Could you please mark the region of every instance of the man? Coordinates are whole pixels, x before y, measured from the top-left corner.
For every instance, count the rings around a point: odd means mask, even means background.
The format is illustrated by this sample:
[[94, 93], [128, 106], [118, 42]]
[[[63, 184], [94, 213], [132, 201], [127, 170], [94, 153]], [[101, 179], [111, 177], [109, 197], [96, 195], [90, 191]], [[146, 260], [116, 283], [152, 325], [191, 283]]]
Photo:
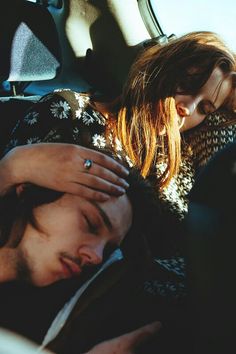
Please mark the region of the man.
[[[52, 194], [43, 192], [43, 198], [35, 194], [28, 199], [33, 187], [18, 188], [15, 198], [19, 194], [18, 213], [25, 206], [24, 213], [17, 214], [18, 218], [24, 216], [23, 225], [25, 232], [21, 236], [22, 242], [13, 242], [14, 247], [19, 247], [13, 258], [21, 267], [10, 279], [22, 279], [31, 280], [34, 284], [42, 286], [64, 278], [71, 277], [92, 263], [94, 265], [102, 261], [101, 254], [112, 244], [112, 248], [120, 244], [127, 232], [127, 236], [122, 244], [122, 254], [115, 254], [111, 264], [103, 263], [106, 267], [91, 280], [87, 280], [85, 291], [81, 294], [70, 292], [71, 299], [70, 304], [72, 311], [66, 314], [66, 322], [62, 323], [56, 319], [61, 327], [54, 324], [50, 328], [54, 334], [45, 339], [44, 344], [56, 353], [84, 353], [94, 346], [98, 353], [102, 353], [101, 345], [113, 351], [122, 346], [124, 353], [132, 350], [138, 338], [146, 337], [157, 328], [156, 324], [124, 337], [121, 335], [155, 320], [163, 315], [162, 302], [155, 299], [143, 297], [143, 283], [145, 278], [146, 262], [148, 254], [144, 235], [154, 235], [153, 240], [156, 245], [159, 238], [156, 234], [159, 226], [159, 213], [152, 201], [153, 193], [144, 189], [145, 182], [136, 176], [136, 182], [132, 183], [132, 172], [128, 178], [129, 186], [126, 196], [119, 188], [114, 194], [119, 197], [106, 197], [104, 202], [94, 204], [86, 200], [89, 196], [83, 200], [69, 194]], [[81, 126], [79, 130], [72, 126], [75, 121], [68, 119], [49, 119], [48, 115], [51, 111], [45, 108], [42, 112], [40, 129], [29, 123], [29, 112], [17, 128], [28, 142], [69, 142], [91, 147], [87, 125]], [[70, 193], [76, 193], [75, 188], [90, 187], [85, 190], [100, 192], [114, 190], [114, 183], [126, 188], [123, 181], [114, 174], [118, 168], [109, 171], [110, 163], [102, 170], [104, 158], [101, 162], [90, 155], [86, 149], [78, 146], [79, 157], [73, 165], [82, 178], [82, 182], [73, 183], [73, 189]], [[50, 296], [51, 302], [46, 298], [42, 302], [41, 291], [36, 301], [29, 297], [14, 308], [23, 308], [23, 316], [19, 316], [17, 323], [22, 324], [21, 318], [25, 318], [23, 302], [29, 307], [29, 303], [33, 302], [30, 313], [34, 325], [29, 325], [24, 334], [40, 342], [43, 337], [42, 328], [48, 328], [50, 321], [39, 321], [36, 315], [37, 311], [46, 316], [59, 298], [63, 298], [61, 292], [56, 291]], [[88, 227], [82, 234], [82, 240], [90, 234], [92, 239], [87, 240], [93, 247], [88, 254], [88, 244], [85, 245], [86, 253], [74, 239], [72, 248], [58, 247], [56, 233], [61, 233], [65, 240], [74, 235], [74, 228], [71, 235], [63, 225], [65, 221], [63, 210], [73, 207], [79, 211], [81, 225], [78, 220], [72, 219], [76, 226]], [[21, 165], [25, 179], [40, 185], [40, 176], [52, 169], [49, 158], [44, 170], [32, 167], [32, 159], [28, 159], [26, 153], [26, 158]], [[25, 241], [27, 253], [33, 251], [29, 242], [34, 242], [34, 248], [46, 246], [42, 253], [43, 263], [35, 250], [29, 260], [25, 250]], [[40, 139], [26, 139], [29, 133], [28, 128], [35, 128], [40, 134]], [[64, 171], [68, 159], [53, 171]], [[48, 216], [58, 220], [58, 216], [64, 220], [52, 225]], [[103, 219], [101, 230], [97, 225], [97, 219]], [[85, 164], [86, 159], [93, 160], [93, 166]], [[62, 151], [66, 146], [51, 144]], [[91, 210], [96, 212], [95, 219], [90, 219]], [[118, 336], [122, 336], [103, 344], [97, 344]], [[30, 166], [32, 180], [26, 177]], [[53, 270], [48, 260], [49, 256], [53, 258]], [[43, 100], [39, 105], [43, 108], [48, 100]], [[38, 162], [41, 158], [41, 153], [34, 155]], [[68, 223], [71, 227], [71, 213], [68, 213]], [[101, 185], [100, 174], [107, 181]], [[54, 151], [53, 156], [62, 157], [60, 153]], [[49, 243], [50, 241], [55, 251], [50, 252]], [[20, 227], [15, 234], [21, 229], [22, 223], [17, 223], [16, 228]], [[75, 255], [77, 249], [84, 251]], [[7, 211], [5, 202], [2, 211]], [[16, 315], [14, 311], [13, 321], [16, 322]], [[34, 336], [28, 335], [34, 329]], [[94, 178], [99, 187], [95, 188]], [[32, 204], [36, 196], [37, 204]], [[10, 306], [18, 300], [13, 299]], [[71, 301], [74, 302], [75, 307], [71, 307]], [[53, 237], [49, 237], [49, 228]], [[8, 211], [4, 215], [12, 215]], [[96, 117], [102, 123], [101, 117]], [[70, 172], [69, 179], [73, 179]], [[61, 180], [56, 178], [60, 185]], [[45, 179], [50, 183], [50, 178]], [[13, 210], [11, 205], [8, 210]], [[38, 337], [36, 332], [41, 332]], [[33, 149], [27, 149], [31, 153]], [[114, 200], [120, 201], [114, 204]], [[154, 302], [158, 304], [153, 307]]]
[[[151, 196], [152, 190], [135, 171], [130, 173], [128, 180], [130, 186], [126, 194], [117, 197], [112, 196], [105, 202], [95, 202], [85, 198], [67, 193], [62, 193], [29, 184], [20, 185], [0, 199], [0, 221], [1, 237], [0, 260], [0, 282], [6, 282], [14, 280], [26, 281], [40, 287], [48, 285], [63, 279], [82, 276], [84, 269], [88, 269], [92, 266], [102, 263], [104, 254], [109, 261], [109, 255], [120, 245], [126, 234], [128, 238], [124, 244], [124, 254], [136, 255], [136, 248], [140, 253], [140, 243], [143, 248], [142, 232], [148, 229], [146, 222], [155, 210]], [[92, 288], [98, 299], [103, 299], [103, 295], [109, 296], [109, 289], [122, 280], [126, 270], [130, 276], [134, 273], [134, 267], [129, 268], [129, 263], [122, 262], [122, 256], [116, 254], [108, 266], [106, 272], [102, 271], [100, 276], [92, 282]], [[113, 350], [121, 345], [128, 350], [158, 329], [160, 325], [155, 323], [121, 337], [93, 348], [94, 353], [100, 352], [105, 347]], [[89, 345], [89, 348], [102, 340], [111, 338], [110, 333], [105, 325], [102, 337], [93, 332], [93, 338], [78, 345], [78, 351]], [[87, 308], [95, 303], [88, 297]], [[140, 284], [134, 276], [135, 280], [129, 279], [133, 285]], [[143, 264], [143, 260], [134, 260], [134, 264], [138, 263]], [[106, 282], [102, 290], [98, 284]], [[118, 332], [114, 331], [114, 336], [120, 334], [121, 327]], [[88, 286], [88, 291], [83, 294], [86, 298], [90, 290]], [[133, 329], [131, 323], [127, 329]], [[145, 256], [145, 246], [142, 252]], [[65, 343], [64, 349], [69, 344]], [[107, 337], [103, 336], [107, 331]], [[141, 324], [145, 324], [145, 320]]]

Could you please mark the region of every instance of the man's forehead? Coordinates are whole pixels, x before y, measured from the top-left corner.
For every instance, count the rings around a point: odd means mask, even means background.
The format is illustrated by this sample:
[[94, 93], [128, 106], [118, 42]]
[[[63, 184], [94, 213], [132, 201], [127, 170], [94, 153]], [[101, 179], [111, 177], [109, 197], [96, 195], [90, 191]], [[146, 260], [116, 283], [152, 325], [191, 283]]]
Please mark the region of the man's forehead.
[[97, 210], [97, 211], [101, 217], [103, 221], [107, 228], [111, 231], [113, 227], [112, 222], [110, 218], [109, 213], [107, 213], [104, 209], [104, 208], [94, 201], [91, 201], [91, 202], [93, 205]]
[[123, 194], [122, 196], [112, 196], [106, 201], [97, 203], [98, 206], [109, 215], [112, 216], [114, 212], [115, 213], [117, 217], [125, 212], [127, 212], [130, 210], [132, 210], [132, 206], [127, 194]]
[[132, 206], [130, 201], [126, 194], [123, 195], [118, 197], [112, 197], [107, 201], [102, 203], [98, 203], [100, 207], [105, 212], [109, 219], [112, 225], [113, 229], [119, 230], [121, 232], [126, 232], [130, 226], [132, 222]]

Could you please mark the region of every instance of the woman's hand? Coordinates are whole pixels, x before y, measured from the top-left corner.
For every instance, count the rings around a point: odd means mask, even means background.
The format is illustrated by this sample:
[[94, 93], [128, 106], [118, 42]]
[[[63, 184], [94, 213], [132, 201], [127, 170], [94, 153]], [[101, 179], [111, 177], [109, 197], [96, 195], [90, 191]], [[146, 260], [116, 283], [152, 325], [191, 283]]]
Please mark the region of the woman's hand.
[[[110, 195], [121, 195], [125, 193], [125, 189], [129, 186], [124, 179], [128, 174], [128, 170], [112, 158], [100, 152], [80, 146], [70, 144], [56, 143], [41, 143], [16, 147], [7, 154], [0, 162], [0, 194], [6, 193], [12, 186], [28, 182], [48, 188], [77, 195], [98, 201], [103, 201], [108, 199]], [[91, 160], [93, 165], [87, 170], [84, 166], [85, 159]]]
[[85, 354], [134, 354], [138, 346], [143, 343], [158, 332], [161, 327], [161, 322], [155, 322], [144, 326], [134, 331], [128, 333], [116, 338], [102, 342], [94, 347]]

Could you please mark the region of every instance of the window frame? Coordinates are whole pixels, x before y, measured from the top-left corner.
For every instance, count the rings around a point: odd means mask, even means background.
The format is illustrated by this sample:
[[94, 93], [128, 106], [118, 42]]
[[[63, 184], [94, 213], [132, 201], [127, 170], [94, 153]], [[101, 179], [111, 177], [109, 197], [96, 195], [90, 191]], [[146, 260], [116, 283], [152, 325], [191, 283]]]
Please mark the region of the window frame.
[[152, 38], [159, 36], [165, 35], [158, 21], [156, 16], [150, 3], [150, 0], [137, 0], [139, 8], [140, 13], [144, 23], [149, 33]]

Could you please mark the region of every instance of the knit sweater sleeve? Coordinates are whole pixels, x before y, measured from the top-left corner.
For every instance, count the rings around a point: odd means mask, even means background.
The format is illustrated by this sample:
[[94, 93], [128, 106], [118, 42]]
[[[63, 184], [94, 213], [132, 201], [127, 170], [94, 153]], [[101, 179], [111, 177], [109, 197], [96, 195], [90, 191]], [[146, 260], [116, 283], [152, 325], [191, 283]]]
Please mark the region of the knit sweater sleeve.
[[208, 116], [203, 123], [197, 128], [190, 131], [186, 135], [186, 140], [191, 148], [193, 154], [192, 157], [196, 171], [197, 171], [207, 164], [208, 161], [213, 157], [215, 153], [219, 151], [226, 146], [236, 140], [236, 120], [231, 117], [233, 116], [229, 113], [221, 111], [217, 111]]

